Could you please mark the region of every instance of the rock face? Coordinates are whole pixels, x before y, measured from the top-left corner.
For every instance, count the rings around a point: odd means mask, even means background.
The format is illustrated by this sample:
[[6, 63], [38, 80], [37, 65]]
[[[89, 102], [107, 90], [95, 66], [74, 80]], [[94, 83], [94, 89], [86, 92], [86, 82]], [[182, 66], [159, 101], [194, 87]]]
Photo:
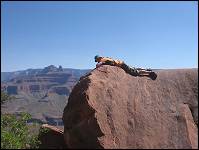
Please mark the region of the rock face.
[[[33, 76], [26, 76], [12, 79], [11, 81], [6, 83], [5, 86], [6, 90], [8, 94], [17, 94], [17, 93], [22, 91], [23, 92], [29, 93], [40, 92], [47, 92], [49, 91], [54, 92], [58, 94], [61, 92], [61, 93], [67, 95], [70, 93], [72, 88], [79, 78], [72, 76], [73, 75], [68, 73], [62, 72], [50, 72], [52, 73], [40, 74]], [[66, 91], [67, 92], [62, 92], [64, 88]]]
[[43, 132], [39, 135], [39, 139], [41, 143], [39, 146], [39, 149], [65, 149], [68, 147], [65, 144], [64, 140], [63, 131], [53, 126], [51, 126], [47, 124], [43, 124], [41, 128], [46, 129], [48, 130], [45, 132]]
[[105, 65], [92, 71], [87, 75], [82, 77], [73, 89], [68, 100], [68, 103], [64, 110], [63, 118], [64, 124], [64, 134], [65, 142], [69, 148], [134, 148], [142, 149], [145, 148], [168, 148], [172, 149], [191, 148], [198, 148], [198, 69], [189, 69], [161, 70], [157, 71], [158, 76], [156, 80], [154, 81], [146, 77], [135, 77], [125, 73], [122, 69], [114, 66], [107, 66]]
[[9, 94], [17, 94], [18, 93], [17, 86], [7, 86], [8, 95]]

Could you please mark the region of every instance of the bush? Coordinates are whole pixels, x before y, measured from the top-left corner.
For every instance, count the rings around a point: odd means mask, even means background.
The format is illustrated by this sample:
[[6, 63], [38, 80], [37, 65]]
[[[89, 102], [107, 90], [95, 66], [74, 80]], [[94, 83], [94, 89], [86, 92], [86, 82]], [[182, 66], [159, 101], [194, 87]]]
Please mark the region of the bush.
[[49, 132], [50, 130], [50, 129], [43, 127], [42, 126], [39, 130], [39, 135], [45, 134]]
[[9, 95], [2, 91], [1, 92], [1, 104], [8, 100], [12, 99], [11, 98]]
[[26, 123], [29, 118], [30, 120], [30, 115], [26, 113], [22, 113], [18, 116], [17, 116], [13, 114], [5, 114], [1, 115], [1, 149], [23, 149], [34, 148], [38, 148], [39, 143], [38, 139], [38, 135], [34, 135], [29, 133], [28, 125]]

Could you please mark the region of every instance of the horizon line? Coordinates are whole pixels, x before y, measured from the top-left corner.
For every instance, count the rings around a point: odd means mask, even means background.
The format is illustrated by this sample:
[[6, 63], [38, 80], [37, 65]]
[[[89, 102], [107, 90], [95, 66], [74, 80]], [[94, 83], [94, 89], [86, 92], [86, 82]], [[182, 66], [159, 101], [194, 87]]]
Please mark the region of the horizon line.
[[[198, 67], [181, 67], [177, 68], [151, 68], [149, 69], [156, 70], [165, 70], [170, 69], [168, 70], [177, 69], [198, 69]], [[6, 72], [13, 72], [24, 71], [30, 69], [34, 69], [32, 70], [37, 69], [43, 69], [46, 67], [42, 68], [32, 68], [22, 69], [11, 71], [2, 71], [1, 69], [1, 73]], [[63, 67], [61, 68], [65, 69], [69, 69], [80, 70], [91, 70], [95, 68], [87, 68], [83, 69], [77, 68], [65, 67], [67, 68]], [[140, 67], [136, 67], [134, 68], [138, 68]]]

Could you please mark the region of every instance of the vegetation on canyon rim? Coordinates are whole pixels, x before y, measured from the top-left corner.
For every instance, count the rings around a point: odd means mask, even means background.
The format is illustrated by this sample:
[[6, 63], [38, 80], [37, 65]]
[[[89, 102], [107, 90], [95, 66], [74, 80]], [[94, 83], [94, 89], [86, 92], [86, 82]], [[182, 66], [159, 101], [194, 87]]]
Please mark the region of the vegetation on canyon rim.
[[[27, 113], [23, 112], [18, 115], [17, 116], [13, 114], [1, 114], [1, 149], [29, 149], [35, 148], [33, 149], [39, 148], [39, 146], [40, 142], [38, 138], [40, 133], [45, 132], [43, 133], [47, 132], [45, 130], [41, 128], [39, 131], [40, 132], [33, 133], [30, 131], [39, 126], [39, 125], [34, 123], [33, 125], [27, 125], [27, 122], [30, 118], [31, 120], [31, 115]], [[1, 91], [1, 104], [8, 100], [10, 100], [13, 98], [12, 97]]]

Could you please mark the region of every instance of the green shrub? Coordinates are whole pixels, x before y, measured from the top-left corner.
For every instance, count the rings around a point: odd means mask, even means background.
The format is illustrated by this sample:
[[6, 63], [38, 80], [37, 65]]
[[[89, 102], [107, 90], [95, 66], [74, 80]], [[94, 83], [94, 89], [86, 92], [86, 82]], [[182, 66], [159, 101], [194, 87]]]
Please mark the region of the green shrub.
[[39, 143], [38, 139], [38, 135], [34, 135], [29, 133], [29, 129], [27, 124], [26, 123], [29, 118], [30, 120], [30, 115], [26, 113], [22, 113], [18, 116], [11, 114], [1, 114], [1, 149], [23, 149], [34, 148], [38, 148]]
[[50, 130], [50, 129], [42, 127], [41, 129], [40, 127], [39, 134], [45, 134], [49, 132]]
[[2, 90], [1, 93], [1, 104], [5, 102], [6, 101], [11, 99], [11, 96], [10, 96], [4, 92]]

